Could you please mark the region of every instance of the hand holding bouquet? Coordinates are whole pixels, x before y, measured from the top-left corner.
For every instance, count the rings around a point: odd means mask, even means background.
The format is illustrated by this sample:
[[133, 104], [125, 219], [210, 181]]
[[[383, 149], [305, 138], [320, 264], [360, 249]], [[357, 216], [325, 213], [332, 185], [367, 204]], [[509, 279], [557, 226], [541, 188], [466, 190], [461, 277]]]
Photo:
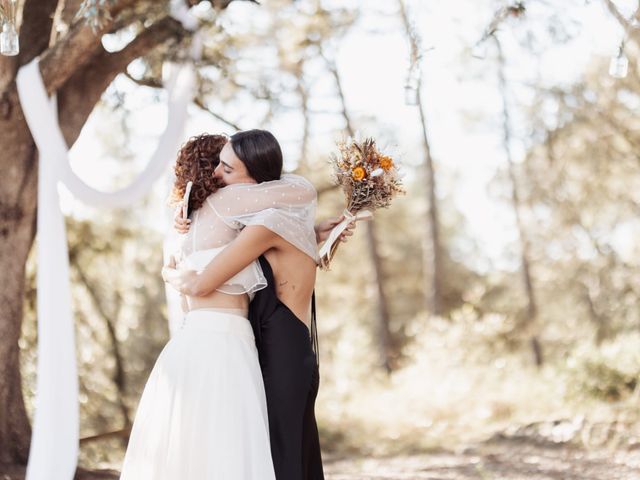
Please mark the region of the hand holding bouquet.
[[376, 146], [375, 139], [367, 138], [362, 141], [349, 139], [338, 143], [339, 154], [332, 154], [330, 162], [333, 166], [336, 184], [342, 187], [347, 200], [347, 206], [343, 213], [345, 220], [335, 227], [320, 251], [320, 267], [327, 270], [339, 243], [338, 239], [348, 224], [354, 221], [373, 218], [373, 210], [380, 208], [387, 208], [396, 194], [404, 192], [398, 170], [392, 158], [382, 153]]

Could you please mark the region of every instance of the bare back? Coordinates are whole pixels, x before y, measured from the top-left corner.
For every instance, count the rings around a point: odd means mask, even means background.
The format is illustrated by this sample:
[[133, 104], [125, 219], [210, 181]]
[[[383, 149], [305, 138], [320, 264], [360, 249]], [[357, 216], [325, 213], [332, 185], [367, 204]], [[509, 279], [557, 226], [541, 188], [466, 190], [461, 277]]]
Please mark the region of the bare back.
[[304, 323], [309, 327], [311, 298], [315, 286], [316, 274], [316, 263], [312, 258], [282, 238], [278, 237], [275, 247], [266, 252], [265, 256], [272, 268], [276, 284], [275, 286], [278, 299], [283, 303]]

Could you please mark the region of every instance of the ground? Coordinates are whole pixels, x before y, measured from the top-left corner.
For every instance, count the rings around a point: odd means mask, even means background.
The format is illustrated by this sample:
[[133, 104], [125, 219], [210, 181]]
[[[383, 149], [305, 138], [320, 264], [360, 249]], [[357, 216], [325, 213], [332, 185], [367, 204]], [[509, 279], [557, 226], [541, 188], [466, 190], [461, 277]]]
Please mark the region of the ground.
[[589, 449], [567, 443], [558, 443], [527, 436], [513, 437], [498, 435], [488, 441], [469, 446], [458, 451], [439, 451], [421, 454], [383, 458], [334, 459], [328, 458], [325, 467], [327, 480], [640, 480], [640, 445], [622, 449], [613, 450], [606, 448]]
[[[526, 427], [519, 427], [498, 433], [486, 440], [452, 450], [437, 450], [380, 457], [367, 457], [351, 454], [344, 457], [334, 454], [325, 455], [325, 466], [326, 480], [640, 480], [640, 443], [636, 436], [626, 435], [632, 430], [625, 424], [618, 429], [609, 425], [596, 432], [595, 428], [583, 429], [584, 425], [574, 421], [557, 421]], [[80, 471], [75, 480], [118, 480], [117, 471]], [[24, 480], [24, 467], [0, 466], [0, 480]], [[603, 434], [596, 446], [590, 443], [596, 438], [596, 434]]]

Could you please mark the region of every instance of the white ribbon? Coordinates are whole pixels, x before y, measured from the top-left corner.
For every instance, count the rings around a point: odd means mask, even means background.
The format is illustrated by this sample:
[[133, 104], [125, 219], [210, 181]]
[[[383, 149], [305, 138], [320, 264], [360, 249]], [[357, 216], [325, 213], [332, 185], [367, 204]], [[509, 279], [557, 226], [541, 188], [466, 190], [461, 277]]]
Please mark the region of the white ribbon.
[[55, 96], [49, 99], [41, 77], [37, 58], [20, 69], [17, 76], [18, 91], [26, 119], [40, 153], [40, 157], [45, 157], [54, 163], [56, 180], [62, 181], [75, 197], [87, 204], [99, 207], [126, 207], [137, 201], [147, 194], [153, 184], [164, 171], [168, 162], [172, 157], [182, 134], [187, 115], [187, 106], [191, 98], [194, 75], [191, 68], [176, 69], [169, 82], [168, 121], [157, 147], [146, 167], [128, 187], [116, 192], [101, 192], [89, 186], [74, 173], [68, 160], [68, 149], [58, 122]]
[[30, 452], [26, 480], [72, 480], [76, 471], [79, 439], [78, 386], [76, 356], [69, 276], [68, 252], [63, 214], [60, 209], [57, 186], [60, 181], [80, 200], [93, 206], [128, 207], [147, 193], [173, 157], [180, 141], [187, 116], [187, 107], [192, 97], [195, 75], [192, 68], [183, 66], [170, 81], [168, 121], [157, 147], [146, 167], [128, 188], [112, 193], [100, 192], [86, 185], [71, 169], [68, 159], [68, 149], [58, 123], [55, 97], [49, 99], [41, 76], [37, 58], [20, 69], [17, 76], [18, 91], [23, 112], [39, 152], [38, 207], [37, 227], [38, 269], [37, 275], [38, 345], [37, 386]]
[[338, 241], [340, 236], [352, 222], [364, 220], [369, 220], [373, 218], [373, 214], [368, 210], [362, 210], [354, 214], [345, 209], [343, 212], [344, 219], [337, 225], [333, 228], [319, 252], [320, 261], [320, 265], [323, 269], [327, 269], [332, 258], [333, 245]]

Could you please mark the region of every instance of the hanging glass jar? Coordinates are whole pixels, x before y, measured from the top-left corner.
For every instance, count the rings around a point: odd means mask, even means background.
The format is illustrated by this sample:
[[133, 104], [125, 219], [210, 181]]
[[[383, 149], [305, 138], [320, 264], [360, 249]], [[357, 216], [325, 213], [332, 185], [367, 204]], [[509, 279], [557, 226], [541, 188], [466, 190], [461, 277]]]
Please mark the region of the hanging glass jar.
[[609, 70], [609, 74], [615, 78], [621, 79], [626, 77], [628, 73], [628, 68], [629, 62], [627, 56], [621, 55], [623, 56], [612, 57], [610, 64]]
[[2, 30], [0, 33], [0, 53], [7, 56], [14, 56], [19, 54], [19, 38], [16, 25], [16, 18], [17, 0], [8, 0], [8, 6], [2, 21]]
[[612, 77], [620, 79], [627, 77], [628, 71], [629, 62], [624, 52], [624, 40], [620, 45], [619, 50], [617, 55], [612, 57], [610, 62], [609, 69], [609, 73]]

